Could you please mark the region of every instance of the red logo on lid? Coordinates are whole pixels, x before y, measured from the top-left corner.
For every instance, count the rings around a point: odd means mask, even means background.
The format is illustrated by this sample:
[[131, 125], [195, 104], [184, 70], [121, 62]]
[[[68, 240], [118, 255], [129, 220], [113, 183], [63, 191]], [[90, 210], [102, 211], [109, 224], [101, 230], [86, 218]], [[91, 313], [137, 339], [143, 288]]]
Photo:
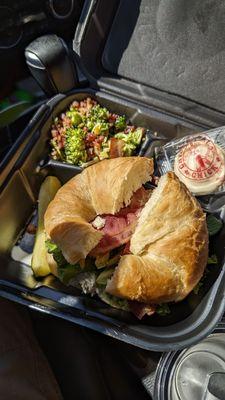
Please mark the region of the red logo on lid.
[[223, 161], [218, 153], [216, 147], [212, 141], [207, 139], [205, 140], [198, 140], [191, 142], [181, 150], [178, 154], [178, 168], [183, 176], [190, 179], [195, 180], [205, 180], [213, 176], [219, 172], [222, 166]]

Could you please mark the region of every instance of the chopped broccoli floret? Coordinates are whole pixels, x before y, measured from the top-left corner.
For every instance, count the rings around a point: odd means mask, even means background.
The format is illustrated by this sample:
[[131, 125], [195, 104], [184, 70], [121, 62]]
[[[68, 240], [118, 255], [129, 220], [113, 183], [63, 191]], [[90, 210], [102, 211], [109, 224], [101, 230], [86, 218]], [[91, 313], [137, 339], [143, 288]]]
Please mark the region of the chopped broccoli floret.
[[121, 139], [126, 143], [128, 144], [132, 144], [136, 146], [139, 145], [143, 136], [143, 129], [141, 128], [137, 128], [137, 129], [126, 134], [127, 133], [120, 132], [116, 134], [115, 135], [116, 138]]
[[99, 153], [99, 159], [101, 160], [109, 158], [110, 149], [106, 147]]
[[115, 127], [117, 131], [121, 131], [125, 129], [126, 127], [126, 117], [124, 116], [118, 116], [115, 122]]
[[87, 156], [85, 149], [85, 145], [84, 141], [85, 133], [81, 128], [77, 128], [73, 129], [72, 128], [68, 128], [66, 132], [65, 151], [66, 156], [66, 160], [68, 163], [81, 165], [79, 164], [86, 162]]
[[107, 109], [102, 107], [99, 104], [95, 106], [90, 110], [89, 115], [92, 119], [96, 121], [96, 122], [100, 120], [107, 120], [109, 116], [109, 113]]
[[80, 114], [75, 110], [73, 111], [68, 111], [66, 114], [67, 116], [71, 118], [72, 124], [77, 127], [79, 125], [83, 122], [81, 114]]
[[141, 140], [143, 136], [143, 129], [141, 128], [137, 128], [135, 131], [131, 132], [131, 130], [128, 134], [121, 132], [117, 133], [114, 137], [123, 140], [125, 143], [125, 145], [123, 149], [125, 157], [126, 156], [130, 156], [136, 148], [141, 142]]
[[86, 125], [89, 131], [93, 131], [92, 130], [95, 124], [95, 122], [89, 119], [88, 119], [86, 123]]
[[96, 135], [104, 134], [108, 132], [109, 130], [109, 124], [105, 122], [101, 122], [96, 123], [92, 129], [92, 132]]
[[127, 145], [126, 143], [123, 149], [124, 156], [131, 156], [136, 148], [136, 146], [135, 145], [131, 143], [127, 143]]
[[107, 121], [109, 116], [109, 113], [107, 109], [100, 106], [101, 105], [97, 105], [90, 109], [90, 110], [88, 115], [85, 120], [85, 123], [89, 131], [91, 131], [95, 134], [97, 135], [107, 133], [109, 129], [109, 125]]

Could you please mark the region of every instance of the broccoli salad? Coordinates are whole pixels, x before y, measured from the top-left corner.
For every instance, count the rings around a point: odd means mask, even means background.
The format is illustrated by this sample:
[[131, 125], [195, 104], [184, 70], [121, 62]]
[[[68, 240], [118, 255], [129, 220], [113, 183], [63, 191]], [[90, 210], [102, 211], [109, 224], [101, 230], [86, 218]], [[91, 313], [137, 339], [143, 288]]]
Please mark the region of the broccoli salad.
[[110, 112], [104, 107], [100, 106], [96, 101], [88, 97], [84, 100], [79, 102], [75, 101], [70, 105], [69, 109], [54, 120], [51, 131], [51, 157], [56, 160], [84, 167], [104, 159], [125, 156], [132, 156], [137, 148], [141, 143], [145, 132], [144, 128], [137, 127], [128, 124], [125, 116], [120, 116]]

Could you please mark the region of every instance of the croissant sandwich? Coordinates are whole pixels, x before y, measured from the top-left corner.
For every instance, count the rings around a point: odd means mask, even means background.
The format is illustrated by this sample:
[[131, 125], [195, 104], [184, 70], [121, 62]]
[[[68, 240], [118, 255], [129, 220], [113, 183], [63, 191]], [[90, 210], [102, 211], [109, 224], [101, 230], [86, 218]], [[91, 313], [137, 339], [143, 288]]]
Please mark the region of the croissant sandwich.
[[144, 185], [152, 180], [153, 170], [153, 160], [143, 157], [126, 157], [104, 160], [91, 166], [65, 184], [57, 193], [54, 199], [49, 205], [44, 217], [45, 231], [47, 236], [48, 260], [51, 271], [65, 282], [81, 287], [85, 293], [97, 293], [105, 301], [117, 307], [126, 308], [138, 303], [148, 305], [151, 313], [155, 305], [184, 299], [192, 290], [202, 277], [208, 259], [208, 235], [205, 216], [199, 204], [186, 187], [171, 171], [160, 178], [156, 188], [149, 190]]

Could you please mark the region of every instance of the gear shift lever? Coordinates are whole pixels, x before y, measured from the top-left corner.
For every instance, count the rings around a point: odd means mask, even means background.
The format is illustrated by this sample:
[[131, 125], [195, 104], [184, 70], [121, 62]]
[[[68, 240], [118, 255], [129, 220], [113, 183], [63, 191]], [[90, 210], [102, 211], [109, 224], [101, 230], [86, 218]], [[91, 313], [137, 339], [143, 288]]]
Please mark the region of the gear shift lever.
[[65, 93], [76, 87], [78, 84], [76, 68], [71, 55], [67, 46], [64, 40], [53, 34], [40, 37], [36, 39], [27, 46], [25, 50], [25, 54], [26, 62], [31, 73], [46, 94], [49, 97], [59, 93]]

